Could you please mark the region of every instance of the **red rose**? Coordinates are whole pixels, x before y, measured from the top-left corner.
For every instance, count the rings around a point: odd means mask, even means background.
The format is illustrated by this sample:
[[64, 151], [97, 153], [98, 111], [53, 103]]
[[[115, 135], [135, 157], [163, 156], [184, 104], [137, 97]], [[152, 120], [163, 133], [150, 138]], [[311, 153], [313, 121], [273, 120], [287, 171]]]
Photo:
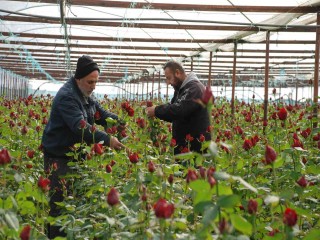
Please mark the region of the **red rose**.
[[297, 212], [296, 214], [295, 210], [288, 208], [286, 208], [286, 209], [283, 216], [283, 223], [289, 226], [294, 226], [296, 224], [297, 220]]
[[208, 181], [211, 187], [212, 188], [216, 183], [216, 181], [214, 177], [212, 176], [208, 176]]
[[275, 150], [270, 146], [266, 145], [265, 158], [267, 164], [270, 164], [276, 160], [277, 154]]
[[201, 142], [204, 142], [205, 141], [205, 137], [202, 133], [199, 138], [200, 143]]
[[119, 199], [119, 193], [113, 186], [108, 193], [107, 196], [107, 203], [111, 206], [113, 206], [119, 203], [120, 202]]
[[197, 180], [198, 178], [196, 171], [189, 169], [187, 174], [186, 176], [186, 180], [188, 184], [189, 182]]
[[38, 186], [43, 192], [47, 192], [50, 188], [50, 180], [46, 178], [43, 178], [41, 175], [38, 181]]
[[166, 219], [171, 217], [174, 212], [174, 204], [170, 204], [164, 199], [160, 198], [153, 206], [155, 214], [157, 218], [166, 218]]
[[87, 128], [86, 127], [86, 121], [83, 119], [81, 119], [79, 124], [80, 128], [81, 129]]
[[96, 143], [95, 143], [93, 147], [92, 148], [92, 149], [96, 154], [101, 155], [102, 155], [103, 151], [103, 147], [102, 144]]
[[250, 139], [245, 139], [242, 148], [243, 146], [243, 149], [247, 151], [251, 149], [253, 147], [252, 142]]
[[133, 153], [129, 155], [129, 159], [131, 163], [137, 163], [139, 161], [139, 157], [137, 153]]
[[94, 119], [97, 120], [99, 120], [101, 117], [101, 115], [99, 111], [96, 111], [94, 115]]
[[148, 164], [148, 171], [152, 173], [155, 171], [155, 164], [151, 161], [149, 161]]
[[308, 182], [305, 178], [305, 176], [303, 176], [298, 179], [300, 180], [297, 180], [297, 183], [302, 187], [306, 187], [308, 184]]
[[201, 100], [203, 104], [207, 105], [210, 101], [211, 104], [213, 101], [213, 96], [211, 86], [207, 85], [205, 90], [204, 92]]
[[285, 120], [287, 117], [287, 111], [284, 107], [280, 109], [277, 113], [279, 119], [281, 120]]
[[170, 174], [168, 178], [168, 180], [169, 184], [173, 184], [174, 177], [173, 174]]
[[175, 147], [176, 145], [176, 140], [173, 138], [172, 138], [170, 143], [170, 147]]
[[257, 212], [258, 204], [256, 200], [250, 199], [248, 202], [248, 210], [249, 214], [255, 214]]
[[11, 162], [11, 157], [7, 149], [2, 149], [0, 152], [0, 165], [3, 165]]
[[146, 103], [147, 107], [152, 107], [153, 105], [152, 101], [147, 101]]
[[30, 225], [26, 225], [22, 230], [20, 234], [20, 239], [23, 240], [29, 240], [30, 238], [30, 233], [31, 229]]
[[31, 159], [34, 157], [35, 153], [35, 151], [33, 150], [28, 150], [27, 152], [27, 156]]
[[189, 134], [187, 134], [186, 137], [186, 141], [189, 142], [193, 141], [195, 139]]
[[111, 165], [107, 164], [106, 167], [106, 171], [107, 173], [111, 173], [112, 172], [112, 168]]

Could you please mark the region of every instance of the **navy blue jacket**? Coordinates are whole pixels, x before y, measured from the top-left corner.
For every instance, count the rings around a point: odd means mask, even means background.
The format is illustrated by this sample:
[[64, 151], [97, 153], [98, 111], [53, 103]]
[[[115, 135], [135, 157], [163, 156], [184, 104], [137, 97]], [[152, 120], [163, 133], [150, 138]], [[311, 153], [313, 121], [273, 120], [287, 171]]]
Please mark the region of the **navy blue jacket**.
[[211, 139], [210, 133], [207, 130], [210, 124], [207, 110], [194, 100], [201, 99], [205, 88], [203, 84], [198, 79], [195, 74], [191, 72], [183, 82], [180, 88], [175, 90], [174, 95], [170, 103], [157, 106], [155, 109], [155, 116], [161, 119], [172, 123], [172, 137], [177, 141], [177, 146], [175, 149], [175, 154], [178, 154], [182, 148], [187, 146], [186, 135], [189, 134], [195, 139], [191, 143], [190, 150], [201, 153], [201, 144], [198, 140], [202, 133], [207, 141]]
[[[60, 88], [53, 100], [52, 107], [49, 120], [43, 133], [42, 142], [44, 150], [45, 156], [52, 157], [65, 157], [65, 154], [71, 151], [70, 147], [71, 147], [76, 143], [81, 143], [82, 139], [82, 129], [80, 129], [80, 122], [83, 118], [87, 123], [87, 126], [84, 131], [84, 141], [88, 144], [93, 143], [93, 136], [90, 130], [93, 123], [104, 126], [108, 125], [105, 120], [106, 118], [110, 117], [114, 119], [118, 119], [117, 115], [114, 114], [103, 109], [99, 103], [90, 97], [89, 98], [85, 98], [76, 84], [74, 77], [72, 77]], [[94, 134], [95, 142], [104, 141], [104, 145], [110, 145], [110, 138], [108, 133], [98, 130]], [[101, 118], [98, 120], [94, 120], [94, 113], [99, 110]]]

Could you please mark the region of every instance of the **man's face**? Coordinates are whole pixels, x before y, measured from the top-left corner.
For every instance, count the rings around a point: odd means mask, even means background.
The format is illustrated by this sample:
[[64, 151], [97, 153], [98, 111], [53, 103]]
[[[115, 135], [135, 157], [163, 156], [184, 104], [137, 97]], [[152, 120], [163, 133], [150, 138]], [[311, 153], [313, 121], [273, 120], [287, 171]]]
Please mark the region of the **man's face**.
[[174, 73], [170, 68], [165, 68], [164, 72], [166, 79], [167, 84], [170, 84], [173, 88], [178, 89], [181, 85], [184, 79], [183, 78], [182, 73], [178, 70], [177, 69]]
[[91, 95], [94, 90], [99, 77], [99, 72], [96, 70], [86, 76], [80, 79], [76, 79], [77, 84], [80, 90], [83, 94], [83, 95], [87, 97], [91, 96]]

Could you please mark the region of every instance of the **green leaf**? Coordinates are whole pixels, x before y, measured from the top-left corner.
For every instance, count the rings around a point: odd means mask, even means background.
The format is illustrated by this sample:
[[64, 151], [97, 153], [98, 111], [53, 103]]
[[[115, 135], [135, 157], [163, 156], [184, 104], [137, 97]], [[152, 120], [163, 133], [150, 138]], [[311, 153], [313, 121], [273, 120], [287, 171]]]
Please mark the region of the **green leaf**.
[[206, 181], [202, 179], [197, 179], [199, 180], [192, 181], [189, 185], [191, 189], [197, 192], [209, 192], [211, 188], [210, 189], [210, 184]]
[[319, 238], [320, 234], [320, 229], [313, 229], [302, 239], [305, 240], [314, 240]]
[[282, 166], [284, 162], [284, 159], [282, 157], [278, 157], [274, 163], [274, 168], [278, 168]]
[[207, 209], [203, 218], [202, 222], [204, 226], [208, 226], [211, 225], [212, 222], [217, 218], [218, 214], [219, 211], [217, 210], [219, 209], [218, 206], [213, 206], [208, 209]]
[[17, 232], [19, 228], [19, 222], [15, 213], [11, 212], [7, 212], [6, 214], [5, 212], [5, 220], [8, 226], [11, 228], [15, 229]]
[[29, 201], [23, 201], [19, 203], [21, 211], [20, 211], [22, 215], [29, 214], [33, 215], [36, 214], [37, 210], [35, 207], [33, 202]]
[[250, 223], [245, 219], [241, 216], [240, 215], [232, 214], [230, 217], [232, 225], [239, 231], [245, 234], [250, 235], [252, 234], [252, 224]]
[[237, 195], [233, 194], [233, 195], [220, 196], [218, 199], [217, 204], [219, 206], [225, 208], [232, 208], [238, 205], [240, 205], [240, 197]]
[[204, 201], [200, 202], [196, 204], [193, 205], [195, 205], [194, 207], [194, 211], [197, 213], [202, 213], [202, 214], [210, 207], [214, 207], [214, 206], [211, 201]]

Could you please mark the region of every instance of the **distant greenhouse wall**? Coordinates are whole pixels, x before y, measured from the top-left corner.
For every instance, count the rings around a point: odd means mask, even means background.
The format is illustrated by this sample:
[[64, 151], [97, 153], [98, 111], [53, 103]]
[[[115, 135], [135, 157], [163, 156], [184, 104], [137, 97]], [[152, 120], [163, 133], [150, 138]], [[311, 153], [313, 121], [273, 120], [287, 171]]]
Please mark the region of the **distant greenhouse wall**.
[[28, 96], [28, 79], [20, 75], [14, 73], [10, 71], [3, 69], [0, 66], [0, 96], [3, 96], [9, 99], [13, 99], [21, 97], [24, 98]]

